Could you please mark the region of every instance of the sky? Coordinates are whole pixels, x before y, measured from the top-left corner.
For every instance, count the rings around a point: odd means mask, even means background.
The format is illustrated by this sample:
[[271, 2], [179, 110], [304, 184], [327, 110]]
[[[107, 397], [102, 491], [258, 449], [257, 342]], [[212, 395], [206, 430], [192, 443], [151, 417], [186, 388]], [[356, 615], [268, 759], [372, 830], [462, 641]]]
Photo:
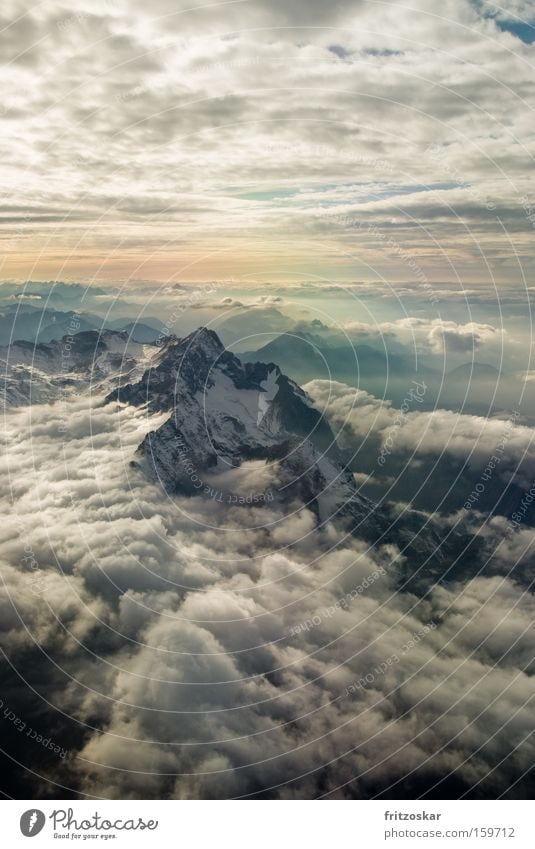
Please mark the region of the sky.
[[[487, 0], [47, 0], [5, 0], [0, 6], [2, 196], [0, 200], [0, 334], [8, 388], [21, 405], [5, 410], [3, 434], [0, 545], [0, 639], [5, 672], [0, 700], [0, 757], [8, 761], [9, 795], [103, 798], [412, 798], [533, 796], [535, 409], [532, 324], [535, 212], [532, 110], [535, 0], [510, 0], [505, 9]], [[334, 518], [323, 522], [301, 502], [227, 503], [206, 497], [164, 493], [144, 471], [137, 448], [166, 418], [148, 409], [109, 402], [124, 337], [140, 327], [173, 364], [174, 341], [205, 325], [248, 362], [266, 356], [299, 383], [333, 429], [343, 465], [390, 534], [378, 536]], [[279, 464], [247, 462], [211, 481], [257, 491], [278, 483]], [[71, 372], [71, 333], [103, 328], [108, 352], [81, 371]], [[62, 748], [58, 757], [14, 731], [11, 714]], [[274, 341], [287, 366], [261, 349]], [[98, 334], [84, 333], [76, 342], [84, 352]], [[421, 563], [429, 545], [445, 559]], [[297, 356], [296, 338], [317, 357]], [[168, 404], [190, 404], [187, 392]]]
[[355, 0], [327, 4], [319, 0], [233, 0], [221, 3], [124, 0], [78, 0], [30, 4], [6, 0], [0, 13], [4, 90], [0, 111], [4, 197], [0, 200], [1, 278], [5, 280], [172, 281], [226, 280], [244, 287], [250, 280], [407, 282], [419, 273], [432, 283], [516, 287], [532, 279], [534, 225], [532, 103], [535, 4], [514, 0], [504, 8], [484, 0], [390, 2]]

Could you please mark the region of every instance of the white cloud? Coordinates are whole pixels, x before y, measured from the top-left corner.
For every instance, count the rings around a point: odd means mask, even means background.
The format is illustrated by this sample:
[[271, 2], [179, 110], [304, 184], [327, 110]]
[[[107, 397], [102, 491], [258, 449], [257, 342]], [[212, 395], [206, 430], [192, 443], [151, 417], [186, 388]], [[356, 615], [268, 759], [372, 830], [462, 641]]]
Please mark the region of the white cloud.
[[[229, 271], [228, 244], [260, 252], [261, 259], [245, 272], [263, 267], [276, 238], [281, 257], [306, 259], [314, 251], [318, 266], [334, 268], [343, 278], [353, 273], [354, 263], [407, 279], [405, 264], [366, 229], [371, 221], [388, 237], [395, 223], [395, 238], [435, 280], [460, 272], [464, 279], [488, 279], [487, 266], [506, 280], [515, 279], [510, 233], [523, 263], [529, 264], [531, 226], [521, 200], [529, 191], [529, 164], [533, 149], [526, 99], [531, 84], [530, 47], [461, 0], [449, 0], [438, 16], [432, 3], [371, 5], [345, 1], [327, 9], [324, 3], [253, 2], [192, 7], [160, 2], [148, 8], [139, 2], [90, 4], [83, 0], [68, 5], [55, 1], [31, 10], [16, 2], [5, 8], [3, 25], [9, 60], [2, 120], [6, 149], [4, 226], [12, 268], [22, 277], [17, 255], [49, 250], [49, 226], [54, 223], [54, 253], [77, 256], [77, 266], [68, 263], [69, 275], [91, 266], [90, 253], [100, 249], [108, 258], [109, 276], [140, 276], [148, 266], [144, 258], [155, 252], [149, 267], [175, 273], [177, 250], [198, 276], [212, 274], [216, 263], [205, 252], [216, 252], [220, 268]], [[130, 262], [114, 267], [117, 248]]]
[[375, 324], [355, 321], [346, 322], [343, 326], [346, 332], [353, 335], [379, 338], [383, 336], [393, 337], [406, 346], [430, 351], [435, 354], [474, 354], [485, 346], [499, 347], [504, 344], [505, 330], [491, 325], [471, 321], [464, 324], [440, 318], [425, 319], [412, 316], [393, 321], [379, 322]]
[[[66, 414], [63, 403], [8, 413], [4, 432], [10, 458], [4, 506], [14, 500], [13, 520], [2, 524], [0, 546], [4, 581], [4, 646], [12, 663], [30, 680], [42, 658], [27, 651], [33, 639], [66, 670], [67, 683], [50, 676], [41, 694], [79, 723], [87, 724], [85, 740], [51, 776], [88, 794], [107, 797], [223, 797], [262, 792], [278, 797], [356, 796], [373, 794], [415, 771], [411, 787], [456, 773], [463, 789], [480, 780], [489, 793], [502, 792], [533, 760], [530, 742], [516, 748], [531, 727], [532, 680], [523, 672], [531, 657], [528, 635], [534, 613], [532, 596], [509, 580], [482, 576], [457, 586], [438, 586], [424, 599], [395, 591], [398, 568], [394, 546], [371, 548], [356, 537], [343, 537], [333, 525], [312, 533], [314, 522], [308, 510], [286, 519], [270, 506], [251, 509], [263, 529], [247, 531], [242, 509], [226, 508], [209, 499], [170, 500], [128, 464], [144, 432], [158, 422], [139, 410], [73, 403], [66, 412], [71, 426], [66, 440], [58, 429]], [[391, 408], [376, 409], [375, 399], [360, 392], [357, 406], [365, 420], [388, 421]], [[341, 416], [345, 402], [341, 388], [336, 401]], [[37, 565], [21, 560], [27, 551]], [[27, 591], [37, 579], [38, 592]], [[354, 685], [368, 675], [366, 686]]]
[[432, 323], [427, 338], [431, 348], [436, 353], [446, 353], [451, 350], [455, 353], [469, 353], [474, 354], [484, 343], [495, 342], [503, 336], [505, 331], [497, 329], [490, 325], [481, 324], [470, 322], [464, 325], [460, 325], [455, 322], [436, 319]]
[[396, 451], [406, 451], [415, 456], [448, 454], [456, 459], [469, 460], [475, 468], [485, 464], [501, 446], [502, 464], [498, 472], [523, 476], [535, 471], [535, 429], [515, 422], [514, 416], [504, 421], [502, 417], [488, 418], [441, 409], [419, 412], [415, 398], [419, 390], [423, 393], [423, 384], [413, 386], [414, 395], [406, 410], [400, 412], [389, 402], [378, 399], [366, 392], [336, 381], [316, 380], [306, 384], [305, 388], [315, 403], [338, 428], [347, 428], [359, 438], [373, 435], [383, 442], [394, 432]]

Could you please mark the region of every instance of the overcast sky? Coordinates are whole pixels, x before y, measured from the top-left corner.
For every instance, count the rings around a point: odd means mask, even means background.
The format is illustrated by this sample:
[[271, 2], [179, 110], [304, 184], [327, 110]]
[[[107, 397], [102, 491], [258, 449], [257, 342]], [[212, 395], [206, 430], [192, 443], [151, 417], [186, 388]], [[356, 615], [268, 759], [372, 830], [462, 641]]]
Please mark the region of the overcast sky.
[[5, 0], [0, 16], [4, 86], [0, 110], [4, 193], [1, 201], [2, 279], [114, 280], [127, 278], [193, 280], [232, 278], [244, 283], [254, 277], [405, 281], [415, 277], [415, 263], [430, 281], [519, 285], [532, 274], [535, 217], [532, 173], [533, 139], [532, 94], [535, 6], [527, 0], [511, 0], [505, 10], [485, 0], [413, 0], [409, 3], [307, 0], [241, 0], [209, 4], [193, 0], [74, 0], [34, 4]]

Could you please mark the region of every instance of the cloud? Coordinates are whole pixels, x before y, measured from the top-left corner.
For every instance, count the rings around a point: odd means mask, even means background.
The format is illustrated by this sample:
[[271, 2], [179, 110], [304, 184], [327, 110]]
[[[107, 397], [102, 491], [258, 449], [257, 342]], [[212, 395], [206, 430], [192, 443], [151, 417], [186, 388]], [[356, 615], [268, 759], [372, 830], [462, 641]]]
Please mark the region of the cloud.
[[494, 342], [504, 335], [504, 331], [488, 325], [471, 322], [464, 325], [460, 325], [453, 321], [446, 321], [437, 319], [433, 321], [427, 338], [431, 348], [436, 353], [445, 353], [449, 351], [456, 353], [475, 353], [484, 343]]
[[345, 331], [356, 336], [366, 336], [380, 338], [384, 336], [395, 338], [405, 345], [428, 350], [434, 354], [475, 354], [484, 346], [498, 346], [503, 343], [506, 331], [491, 325], [471, 321], [464, 324], [440, 318], [425, 319], [412, 316], [392, 321], [385, 321], [374, 324], [356, 321], [345, 322], [343, 326]]
[[[29, 256], [39, 256], [38, 273], [65, 270], [68, 279], [95, 271], [93, 246], [107, 257], [105, 276], [138, 276], [148, 266], [157, 280], [175, 273], [182, 264], [198, 279], [210, 279], [216, 269], [227, 275], [306, 266], [312, 250], [316, 255], [315, 271], [344, 279], [355, 273], [349, 255], [359, 257], [359, 272], [371, 268], [398, 280], [408, 278], [405, 265], [378, 237], [395, 229], [396, 239], [435, 281], [457, 273], [465, 281], [488, 279], [487, 266], [502, 280], [517, 279], [508, 234], [513, 233], [522, 264], [531, 265], [531, 222], [523, 199], [532, 147], [525, 104], [531, 83], [528, 46], [467, 3], [450, 0], [440, 17], [427, 1], [413, 7], [342, 2], [328, 8], [321, 2], [262, 2], [179, 5], [160, 1], [149, 9], [135, 0], [123, 7], [77, 0], [68, 7], [56, 0], [37, 10], [14, 2], [5, 7], [3, 27], [8, 59], [5, 97], [0, 116], [9, 157], [5, 190], [30, 216], [22, 223], [7, 219], [2, 225], [9, 250], [5, 273], [23, 279]], [[50, 221], [55, 222], [54, 255], [61, 257], [56, 269], [48, 244]]]
[[[6, 458], [3, 509], [12, 504], [11, 521], [2, 523], [0, 545], [3, 580], [3, 645], [11, 663], [40, 696], [35, 705], [22, 682], [8, 693], [20, 714], [58, 730], [58, 709], [76, 726], [66, 761], [39, 763], [37, 772], [79, 793], [112, 798], [217, 798], [259, 794], [263, 798], [366, 798], [379, 792], [395, 795], [425, 791], [447, 779], [463, 792], [476, 785], [475, 795], [506, 792], [533, 760], [529, 700], [533, 697], [528, 636], [534, 612], [532, 596], [509, 579], [482, 575], [456, 585], [432, 586], [424, 599], [397, 590], [399, 554], [393, 544], [373, 548], [331, 524], [317, 531], [312, 513], [304, 509], [284, 517], [272, 506], [234, 508], [207, 498], [170, 500], [129, 464], [138, 443], [160, 421], [139, 410], [100, 406], [97, 399], [8, 412], [5, 422]], [[392, 409], [359, 392], [354, 420], [387, 425]], [[251, 463], [239, 472], [246, 480], [265, 483], [266, 471]], [[347, 403], [342, 387], [336, 387], [331, 416], [341, 416]], [[26, 768], [36, 765], [37, 753], [26, 748], [21, 760]], [[524, 794], [522, 781], [510, 793]], [[67, 419], [67, 435], [59, 429]]]
[[409, 389], [404, 410], [397, 408], [389, 401], [383, 401], [366, 392], [336, 381], [313, 380], [304, 387], [315, 403], [342, 434], [347, 430], [359, 441], [373, 436], [384, 446], [390, 438], [395, 441], [395, 453], [409, 455], [413, 458], [425, 456], [439, 457], [445, 454], [457, 460], [468, 461], [473, 469], [481, 469], [495, 454], [500, 453], [500, 465], [496, 474], [507, 483], [513, 476], [521, 486], [527, 483], [535, 472], [535, 429], [519, 423], [520, 416], [486, 418], [481, 416], [469, 415], [445, 409], [418, 410], [419, 394], [425, 398], [424, 384], [413, 381], [412, 394]]

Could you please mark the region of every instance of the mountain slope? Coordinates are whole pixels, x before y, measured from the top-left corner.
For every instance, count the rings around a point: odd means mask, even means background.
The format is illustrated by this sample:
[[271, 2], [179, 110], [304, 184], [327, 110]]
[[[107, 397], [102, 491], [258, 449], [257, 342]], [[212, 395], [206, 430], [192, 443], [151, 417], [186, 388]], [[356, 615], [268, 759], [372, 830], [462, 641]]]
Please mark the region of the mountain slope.
[[[156, 364], [137, 383], [119, 388], [110, 397], [118, 401], [148, 406], [152, 410], [170, 410], [170, 419], [155, 432], [149, 434], [140, 447], [138, 459], [150, 476], [160, 481], [168, 492], [194, 495], [212, 491], [225, 492], [229, 504], [258, 495], [256, 501], [273, 500], [287, 505], [297, 498], [300, 505], [308, 504], [322, 520], [339, 510], [345, 515], [350, 511], [361, 517], [370, 513], [371, 503], [359, 497], [352, 474], [343, 467], [333, 433], [328, 424], [300, 387], [280, 372], [274, 364], [244, 364], [224, 348], [215, 332], [202, 328], [182, 340], [170, 340]], [[276, 483], [268, 492], [240, 492], [240, 475], [232, 473], [255, 460], [270, 464]]]
[[50, 402], [64, 393], [74, 391], [108, 391], [117, 384], [137, 378], [143, 373], [158, 348], [134, 342], [125, 332], [103, 331], [83, 331], [73, 335], [64, 336], [62, 340], [43, 343], [18, 341], [0, 350], [0, 398], [4, 407]]

